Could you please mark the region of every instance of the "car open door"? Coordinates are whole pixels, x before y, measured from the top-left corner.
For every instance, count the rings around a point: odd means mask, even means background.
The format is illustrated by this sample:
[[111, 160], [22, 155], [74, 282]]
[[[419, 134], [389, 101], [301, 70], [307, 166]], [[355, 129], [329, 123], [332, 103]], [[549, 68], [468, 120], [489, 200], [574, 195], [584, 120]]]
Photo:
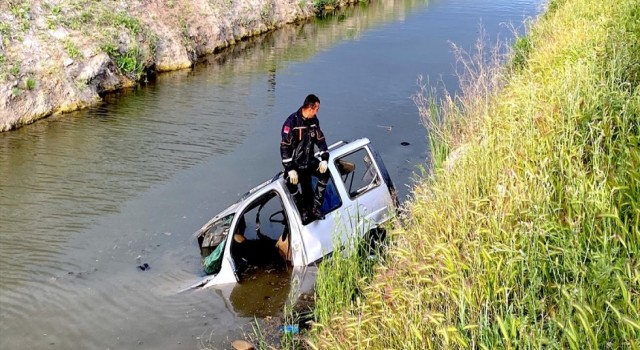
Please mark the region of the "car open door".
[[338, 239], [342, 242], [346, 242], [354, 235], [364, 235], [390, 217], [394, 204], [391, 194], [392, 189], [385, 180], [386, 169], [377, 164], [375, 151], [369, 147], [369, 140], [361, 139], [340, 147], [340, 151], [330, 152], [329, 168], [334, 190], [339, 198], [339, 206], [325, 216], [325, 220], [317, 220], [303, 227], [302, 234], [309, 264], [315, 261], [334, 250], [334, 240]]

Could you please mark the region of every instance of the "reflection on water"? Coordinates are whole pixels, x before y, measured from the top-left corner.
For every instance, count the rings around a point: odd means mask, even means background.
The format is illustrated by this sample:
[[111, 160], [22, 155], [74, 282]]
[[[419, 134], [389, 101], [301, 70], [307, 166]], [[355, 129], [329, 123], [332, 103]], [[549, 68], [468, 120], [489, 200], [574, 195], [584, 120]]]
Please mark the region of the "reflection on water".
[[234, 285], [228, 298], [232, 306], [234, 312], [240, 317], [258, 317], [275, 316], [279, 314], [287, 301], [290, 288], [290, 271], [283, 269], [271, 269], [264, 271], [259, 271], [247, 276], [241, 282]]
[[[200, 277], [200, 257], [190, 234], [217, 212], [236, 200], [241, 193], [281, 170], [278, 157], [279, 128], [285, 116], [294, 111], [308, 92], [316, 92], [324, 103], [320, 117], [329, 142], [367, 136], [380, 152], [403, 198], [407, 196], [411, 175], [424, 161], [427, 150], [426, 138], [410, 96], [416, 91], [415, 79], [420, 73], [451, 82], [452, 59], [448, 42], [473, 43], [479, 17], [491, 29], [508, 20], [519, 21], [524, 14], [535, 14], [537, 0], [443, 0], [430, 3], [420, 0], [386, 1], [353, 7], [335, 16], [285, 27], [273, 33], [239, 43], [235, 47], [202, 60], [195, 69], [162, 74], [144, 86], [105, 96], [105, 103], [93, 109], [52, 117], [0, 136], [0, 348], [195, 348], [205, 334], [213, 344], [229, 344], [228, 334], [239, 334], [251, 315], [269, 315], [297, 291], [286, 282], [297, 275], [265, 274], [225, 291], [196, 291], [175, 293]], [[150, 270], [135, 269], [142, 263], [148, 263]]]

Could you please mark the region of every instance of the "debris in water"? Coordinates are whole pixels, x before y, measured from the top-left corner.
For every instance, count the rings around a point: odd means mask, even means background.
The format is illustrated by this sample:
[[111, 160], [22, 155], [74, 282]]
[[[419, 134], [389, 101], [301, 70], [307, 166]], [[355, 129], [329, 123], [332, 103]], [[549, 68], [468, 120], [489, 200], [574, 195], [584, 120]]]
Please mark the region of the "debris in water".
[[146, 263], [143, 264], [136, 267], [138, 268], [138, 269], [142, 271], [145, 271], [150, 269], [150, 266]]
[[298, 334], [299, 332], [299, 326], [297, 325], [287, 325], [280, 327], [280, 330], [286, 334]]
[[410, 143], [405, 141], [401, 142], [402, 147], [403, 146], [407, 146], [411, 144]]

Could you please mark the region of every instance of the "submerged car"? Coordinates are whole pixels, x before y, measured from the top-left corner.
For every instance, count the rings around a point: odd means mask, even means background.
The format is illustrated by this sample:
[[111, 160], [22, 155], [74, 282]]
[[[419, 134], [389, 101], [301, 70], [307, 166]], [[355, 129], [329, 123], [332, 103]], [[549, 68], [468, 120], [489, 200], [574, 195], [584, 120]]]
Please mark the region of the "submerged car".
[[303, 225], [301, 211], [297, 204], [302, 201], [289, 192], [282, 172], [247, 192], [234, 204], [216, 215], [195, 233], [204, 261], [205, 272], [210, 275], [191, 287], [206, 287], [242, 281], [243, 272], [252, 266], [263, 266], [277, 262], [300, 269], [316, 263], [334, 251], [334, 244], [346, 242], [355, 235], [363, 235], [375, 230], [394, 216], [398, 203], [395, 188], [381, 158], [368, 139], [362, 138], [350, 142], [340, 141], [328, 147], [330, 156], [328, 170], [331, 176], [325, 193], [325, 198], [321, 211], [324, 218]]

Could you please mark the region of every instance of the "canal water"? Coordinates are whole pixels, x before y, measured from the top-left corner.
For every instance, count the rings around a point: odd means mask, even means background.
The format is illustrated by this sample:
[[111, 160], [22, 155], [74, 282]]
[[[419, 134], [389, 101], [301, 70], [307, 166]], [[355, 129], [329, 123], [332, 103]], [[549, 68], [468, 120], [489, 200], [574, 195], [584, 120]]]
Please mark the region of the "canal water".
[[331, 17], [288, 26], [207, 58], [193, 69], [163, 74], [140, 87], [108, 95], [100, 107], [49, 118], [0, 136], [0, 349], [224, 349], [251, 329], [252, 320], [278, 316], [290, 287], [287, 276], [273, 273], [225, 288], [178, 292], [202, 276], [199, 251], [192, 234], [216, 213], [237, 200], [242, 193], [280, 171], [279, 136], [284, 118], [297, 109], [309, 92], [321, 98], [320, 121], [329, 143], [368, 136], [381, 154], [403, 200], [409, 197], [411, 183], [425, 168], [428, 151], [427, 136], [411, 97], [418, 89], [418, 76], [455, 90], [453, 43], [472, 50], [482, 24], [492, 41], [511, 37], [511, 27], [523, 29], [522, 22], [542, 11], [540, 0], [376, 0], [372, 4], [355, 6]]

